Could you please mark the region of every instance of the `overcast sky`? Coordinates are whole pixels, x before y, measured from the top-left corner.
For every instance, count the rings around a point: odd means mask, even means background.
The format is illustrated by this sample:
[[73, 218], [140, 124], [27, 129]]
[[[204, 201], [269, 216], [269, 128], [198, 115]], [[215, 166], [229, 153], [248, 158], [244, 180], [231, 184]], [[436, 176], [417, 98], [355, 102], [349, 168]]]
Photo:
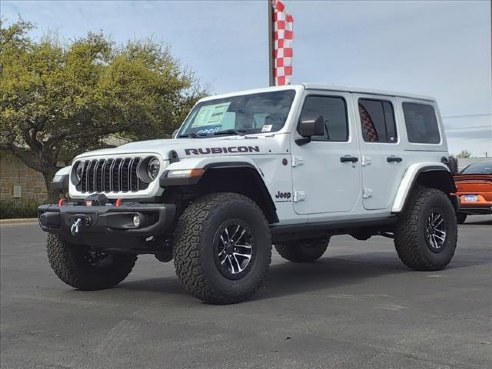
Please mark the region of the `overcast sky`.
[[[312, 82], [400, 91], [429, 95], [438, 98], [446, 129], [451, 154], [467, 149], [477, 156], [492, 155], [491, 18], [490, 2], [486, 0], [469, 1], [330, 1], [285, 0], [286, 7], [294, 17], [294, 74], [291, 82]], [[117, 42], [150, 37], [171, 46], [172, 54], [196, 72], [197, 78], [214, 93], [267, 86], [268, 80], [267, 0], [245, 1], [20, 1], [0, 0], [1, 16], [9, 22], [16, 20], [18, 15], [36, 24], [38, 29], [32, 33], [36, 37], [53, 30], [68, 41], [83, 36], [89, 31], [103, 31]]]

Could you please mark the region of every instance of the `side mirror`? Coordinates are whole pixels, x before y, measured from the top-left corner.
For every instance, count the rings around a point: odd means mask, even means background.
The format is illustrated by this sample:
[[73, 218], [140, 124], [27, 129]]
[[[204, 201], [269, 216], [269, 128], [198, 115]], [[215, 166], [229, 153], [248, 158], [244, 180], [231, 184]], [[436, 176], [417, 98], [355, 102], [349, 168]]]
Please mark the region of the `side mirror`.
[[311, 119], [307, 120], [302, 120], [299, 125], [299, 130], [298, 130], [300, 134], [303, 138], [296, 140], [296, 144], [303, 145], [311, 141], [311, 137], [314, 136], [324, 135], [325, 132], [324, 117], [320, 116], [314, 120]]

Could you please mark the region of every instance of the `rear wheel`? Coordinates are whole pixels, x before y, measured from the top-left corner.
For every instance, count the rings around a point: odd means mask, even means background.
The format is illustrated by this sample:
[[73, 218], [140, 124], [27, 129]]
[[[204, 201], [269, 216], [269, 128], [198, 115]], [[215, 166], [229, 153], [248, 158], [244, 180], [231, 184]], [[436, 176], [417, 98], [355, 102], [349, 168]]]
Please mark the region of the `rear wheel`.
[[457, 214], [457, 220], [458, 224], [462, 224], [466, 221], [467, 217], [467, 214], [465, 213], [460, 212], [458, 213]]
[[395, 247], [402, 262], [409, 267], [416, 270], [440, 270], [448, 265], [454, 254], [457, 241], [457, 222], [454, 208], [446, 194], [439, 190], [430, 188], [418, 187], [412, 191], [404, 210], [400, 215], [399, 221], [395, 233]]
[[174, 261], [177, 275], [188, 292], [192, 295], [208, 303], [221, 304], [236, 303], [247, 299], [255, 293], [262, 284], [268, 271], [271, 259], [271, 242], [270, 229], [263, 213], [252, 199], [235, 193], [217, 193], [203, 196], [189, 205], [180, 218], [176, 229], [174, 241]]
[[329, 238], [324, 238], [322, 239], [318, 239], [304, 240], [294, 241], [282, 244], [275, 245], [276, 251], [285, 259], [295, 262], [312, 262], [318, 259], [323, 255], [327, 248], [329, 242]]
[[133, 254], [115, 254], [93, 249], [86, 246], [75, 244], [68, 242], [57, 235], [48, 234], [47, 248], [48, 258], [52, 268], [58, 277], [67, 284], [75, 288], [83, 290], [99, 290], [113, 287], [125, 279], [131, 271], [135, 263], [137, 256]]

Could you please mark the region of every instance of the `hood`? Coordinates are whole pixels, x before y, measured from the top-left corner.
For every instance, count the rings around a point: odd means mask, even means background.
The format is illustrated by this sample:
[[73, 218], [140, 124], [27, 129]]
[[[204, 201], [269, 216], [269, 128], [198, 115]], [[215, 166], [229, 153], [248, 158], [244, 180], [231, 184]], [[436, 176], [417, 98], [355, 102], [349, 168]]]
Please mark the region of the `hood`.
[[237, 136], [198, 138], [162, 139], [134, 142], [130, 143], [114, 148], [91, 151], [78, 155], [76, 159], [104, 156], [117, 156], [141, 154], [159, 154], [162, 158], [167, 159], [170, 151], [175, 150], [181, 160], [188, 157], [211, 156], [257, 155], [266, 154], [270, 154], [281, 151], [281, 147], [274, 139], [275, 135], [247, 135], [243, 136]]

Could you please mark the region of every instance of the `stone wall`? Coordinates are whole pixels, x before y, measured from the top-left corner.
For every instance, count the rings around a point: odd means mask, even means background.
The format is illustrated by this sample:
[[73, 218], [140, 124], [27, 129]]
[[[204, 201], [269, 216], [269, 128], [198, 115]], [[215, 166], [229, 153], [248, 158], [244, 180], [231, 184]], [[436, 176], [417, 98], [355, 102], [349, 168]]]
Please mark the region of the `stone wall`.
[[0, 150], [0, 201], [11, 200], [15, 200], [20, 202], [29, 201], [42, 201], [46, 199], [47, 194], [44, 181], [43, 176], [39, 173], [30, 168], [17, 158], [10, 153], [2, 150]]

